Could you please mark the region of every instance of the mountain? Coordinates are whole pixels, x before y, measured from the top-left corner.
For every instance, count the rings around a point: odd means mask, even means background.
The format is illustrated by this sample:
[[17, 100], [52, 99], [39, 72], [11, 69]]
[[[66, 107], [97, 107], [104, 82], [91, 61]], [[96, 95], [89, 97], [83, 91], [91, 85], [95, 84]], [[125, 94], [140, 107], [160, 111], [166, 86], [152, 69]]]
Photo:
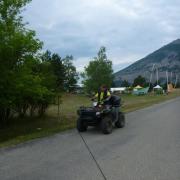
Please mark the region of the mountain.
[[[147, 82], [148, 81], [150, 80], [151, 72], [153, 76], [152, 81], [156, 82], [156, 69], [158, 69], [159, 81], [163, 82], [164, 81], [166, 80], [166, 71], [168, 71], [169, 77], [169, 79], [175, 80], [176, 74], [180, 79], [180, 39], [178, 39], [164, 46], [158, 50], [139, 60], [134, 63], [126, 68], [114, 74], [115, 76], [115, 84], [118, 85], [124, 80], [127, 80], [132, 83], [134, 79], [135, 78], [139, 75], [141, 75], [146, 78]], [[152, 71], [153, 67], [154, 65], [154, 71], [153, 69]]]

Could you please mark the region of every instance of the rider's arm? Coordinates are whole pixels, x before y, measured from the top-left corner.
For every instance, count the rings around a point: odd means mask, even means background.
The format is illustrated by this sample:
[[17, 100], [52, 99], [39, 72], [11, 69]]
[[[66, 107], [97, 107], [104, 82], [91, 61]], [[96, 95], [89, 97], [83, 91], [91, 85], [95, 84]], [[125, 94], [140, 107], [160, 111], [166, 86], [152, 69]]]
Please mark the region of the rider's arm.
[[92, 100], [99, 98], [98, 97], [98, 93], [96, 93], [92, 98]]
[[98, 98], [98, 93], [96, 93], [94, 97], [97, 98]]

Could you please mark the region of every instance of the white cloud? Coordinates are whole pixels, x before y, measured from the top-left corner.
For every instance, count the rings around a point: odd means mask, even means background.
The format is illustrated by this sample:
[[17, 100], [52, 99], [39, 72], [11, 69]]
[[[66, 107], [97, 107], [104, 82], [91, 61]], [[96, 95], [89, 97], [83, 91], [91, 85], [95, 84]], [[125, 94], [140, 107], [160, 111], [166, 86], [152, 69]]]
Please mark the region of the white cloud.
[[31, 4], [27, 6], [25, 13], [25, 20], [29, 22], [32, 29], [36, 30], [38, 36], [44, 43], [46, 48], [56, 52], [63, 56], [70, 54], [74, 55], [76, 60], [75, 63], [78, 70], [82, 70], [85, 65], [96, 55], [100, 46], [106, 46], [107, 48], [108, 57], [113, 60], [115, 70], [119, 69], [139, 59], [155, 50], [165, 44], [179, 37], [180, 27], [180, 1], [176, 0], [169, 1], [165, 0], [152, 1], [150, 0], [72, 0], [33, 0]]
[[89, 57], [79, 57], [81, 58], [77, 58], [74, 63], [77, 68], [78, 73], [79, 72], [83, 72], [84, 71], [84, 67], [86, 67], [91, 59], [93, 58]]

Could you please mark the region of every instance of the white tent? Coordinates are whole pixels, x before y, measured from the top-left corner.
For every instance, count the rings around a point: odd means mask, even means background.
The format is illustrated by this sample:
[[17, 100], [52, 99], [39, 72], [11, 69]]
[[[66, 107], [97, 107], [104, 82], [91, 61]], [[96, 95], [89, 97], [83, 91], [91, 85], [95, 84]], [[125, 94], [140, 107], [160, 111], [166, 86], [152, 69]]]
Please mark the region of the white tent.
[[162, 89], [162, 87], [158, 85], [157, 85], [153, 88], [156, 89]]

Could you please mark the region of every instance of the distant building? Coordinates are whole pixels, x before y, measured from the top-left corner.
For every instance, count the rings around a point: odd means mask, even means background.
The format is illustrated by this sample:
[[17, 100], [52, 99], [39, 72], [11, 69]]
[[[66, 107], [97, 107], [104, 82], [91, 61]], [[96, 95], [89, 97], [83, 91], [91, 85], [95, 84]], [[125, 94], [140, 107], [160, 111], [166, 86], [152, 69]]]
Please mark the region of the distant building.
[[126, 89], [126, 87], [117, 87], [115, 88], [110, 88], [110, 91], [113, 93], [125, 93]]
[[77, 84], [75, 90], [76, 93], [79, 94], [83, 94], [84, 92], [84, 85], [82, 84]]

